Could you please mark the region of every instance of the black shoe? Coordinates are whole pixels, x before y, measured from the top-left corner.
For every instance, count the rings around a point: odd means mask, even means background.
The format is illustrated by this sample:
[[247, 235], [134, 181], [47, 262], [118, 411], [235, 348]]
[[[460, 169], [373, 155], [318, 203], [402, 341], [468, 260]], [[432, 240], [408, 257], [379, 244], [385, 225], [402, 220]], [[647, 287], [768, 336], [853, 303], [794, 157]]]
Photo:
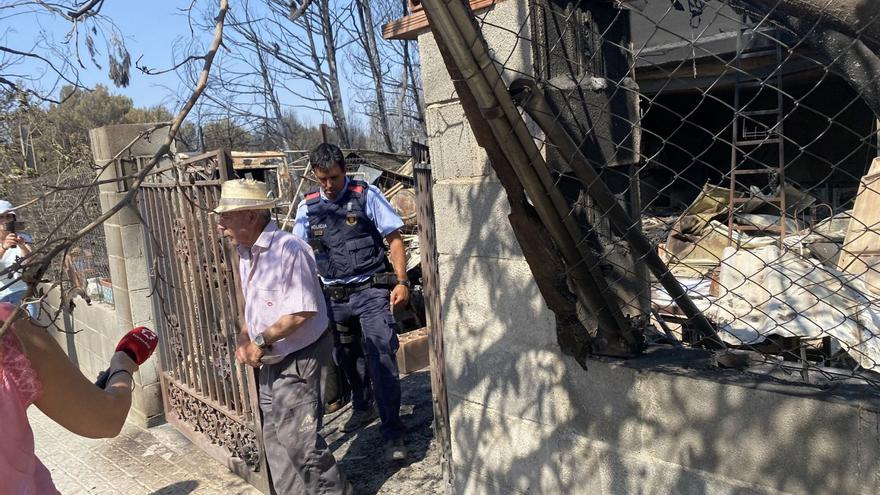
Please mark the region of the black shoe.
[[408, 455], [408, 451], [402, 438], [398, 438], [398, 439], [386, 441], [385, 447], [387, 459], [392, 462], [406, 462]]
[[364, 426], [367, 426], [378, 418], [378, 414], [374, 406], [372, 406], [367, 409], [363, 410], [354, 409], [351, 416], [348, 420], [342, 427], [342, 431], [347, 433], [355, 431]]
[[338, 400], [331, 403], [326, 404], [324, 408], [324, 414], [330, 414], [337, 411], [342, 408], [345, 404], [345, 402], [341, 400]]

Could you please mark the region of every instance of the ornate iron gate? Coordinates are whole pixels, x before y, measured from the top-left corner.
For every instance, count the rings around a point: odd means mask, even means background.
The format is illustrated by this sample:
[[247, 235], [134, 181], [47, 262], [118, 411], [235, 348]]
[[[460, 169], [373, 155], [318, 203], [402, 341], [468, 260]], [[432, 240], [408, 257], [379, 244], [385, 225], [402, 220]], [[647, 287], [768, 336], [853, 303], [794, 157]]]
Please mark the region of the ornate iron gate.
[[154, 278], [154, 309], [161, 338], [160, 355], [163, 402], [167, 420], [198, 446], [265, 493], [269, 492], [268, 474], [263, 450], [255, 374], [251, 369], [237, 363], [234, 356], [241, 300], [238, 294], [238, 268], [231, 247], [219, 236], [210, 212], [219, 199], [221, 184], [232, 175], [231, 161], [222, 150], [194, 157], [176, 165], [165, 167], [150, 176], [141, 189], [140, 212], [150, 231], [149, 251]]

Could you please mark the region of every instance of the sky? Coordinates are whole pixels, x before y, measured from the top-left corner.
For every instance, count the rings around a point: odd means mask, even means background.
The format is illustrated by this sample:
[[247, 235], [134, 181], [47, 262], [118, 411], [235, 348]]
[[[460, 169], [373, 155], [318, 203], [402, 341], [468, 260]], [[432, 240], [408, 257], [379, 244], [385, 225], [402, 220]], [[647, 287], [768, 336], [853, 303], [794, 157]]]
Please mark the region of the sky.
[[[145, 1], [123, 0], [111, 0], [105, 2], [104, 11], [126, 35], [126, 44], [132, 57], [133, 64], [140, 58], [140, 63], [154, 69], [170, 69], [174, 64], [172, 47], [176, 43], [185, 43], [192, 38], [189, 27], [186, 13], [181, 11], [190, 2], [177, 2], [169, 0], [151, 0]], [[176, 100], [175, 93], [179, 83], [179, 77], [172, 72], [158, 75], [147, 75], [132, 67], [130, 87], [115, 89], [131, 98], [137, 106], [149, 106], [172, 103]], [[209, 32], [197, 32], [196, 37], [207, 42], [213, 33]], [[106, 70], [99, 74], [106, 81]]]
[[[179, 105], [177, 94], [181, 83], [178, 75], [172, 72], [156, 75], [146, 75], [136, 68], [135, 64], [144, 65], [154, 70], [170, 69], [174, 64], [174, 46], [207, 46], [213, 35], [213, 29], [207, 30], [192, 26], [197, 31], [191, 32], [186, 9], [190, 6], [190, 1], [156, 0], [141, 1], [127, 0], [107, 0], [103, 5], [101, 13], [112, 21], [123, 35], [132, 61], [129, 86], [124, 88], [114, 86], [107, 74], [107, 47], [102, 37], [96, 44], [99, 54], [95, 57], [102, 68], [96, 67], [87, 57], [87, 50], [81, 48], [85, 69], [79, 69], [80, 78], [88, 86], [103, 84], [109, 87], [112, 93], [128, 96], [137, 107], [151, 107], [162, 104], [175, 111]], [[23, 50], [32, 48], [34, 41], [45, 35], [54, 46], [63, 47], [65, 38], [70, 30], [70, 23], [59, 17], [51, 15], [38, 8], [35, 13], [31, 12], [11, 17], [0, 18], [0, 33], [5, 45]], [[306, 110], [296, 109], [301, 119], [314, 124], [324, 121], [328, 118]], [[26, 61], [16, 66], [16, 71], [23, 74], [33, 73], [35, 65]], [[191, 92], [180, 89], [180, 93], [186, 97]], [[215, 3], [195, 2], [203, 6]], [[288, 101], [282, 103], [291, 105], [297, 102]]]
[[[101, 12], [111, 18], [124, 35], [126, 45], [130, 51], [133, 63], [141, 57], [141, 63], [153, 68], [163, 69], [173, 66], [173, 43], [191, 39], [186, 15], [178, 9], [188, 6], [188, 2], [176, 2], [168, 0], [138, 1], [109, 0], [105, 2]], [[99, 83], [109, 86], [113, 92], [123, 94], [131, 98], [136, 106], [151, 106], [175, 102], [173, 94], [179, 83], [178, 77], [173, 72], [154, 76], [146, 75], [132, 67], [130, 85], [125, 88], [114, 87], [107, 74], [107, 49], [102, 39], [96, 43], [99, 54], [96, 58], [101, 66], [100, 70], [90, 60], [84, 60], [85, 69], [80, 69], [80, 76], [89, 87]], [[0, 20], [7, 46], [29, 48], [29, 40], [37, 39], [43, 34], [57, 46], [64, 46], [64, 39], [70, 29], [70, 23], [46, 13], [27, 13], [12, 19], [8, 18]], [[203, 39], [209, 39], [211, 32], [195, 34]], [[26, 71], [30, 68], [25, 62], [18, 71]]]

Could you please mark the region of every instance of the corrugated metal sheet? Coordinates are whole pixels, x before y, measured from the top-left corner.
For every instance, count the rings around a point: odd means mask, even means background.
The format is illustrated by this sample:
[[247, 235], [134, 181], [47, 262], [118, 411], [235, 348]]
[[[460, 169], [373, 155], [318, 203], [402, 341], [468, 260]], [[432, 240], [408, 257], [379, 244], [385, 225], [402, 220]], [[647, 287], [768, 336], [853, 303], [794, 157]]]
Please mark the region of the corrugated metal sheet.
[[707, 317], [718, 324], [720, 336], [733, 345], [752, 344], [762, 341], [770, 335], [816, 339], [831, 335], [864, 369], [880, 369], [880, 339], [876, 334], [880, 319], [880, 306], [867, 294], [859, 288], [859, 281], [838, 271], [826, 267], [817, 261], [800, 257], [790, 252], [783, 253], [777, 246], [767, 246], [751, 250], [736, 250], [731, 247], [725, 250], [719, 273], [719, 294], [706, 310]]

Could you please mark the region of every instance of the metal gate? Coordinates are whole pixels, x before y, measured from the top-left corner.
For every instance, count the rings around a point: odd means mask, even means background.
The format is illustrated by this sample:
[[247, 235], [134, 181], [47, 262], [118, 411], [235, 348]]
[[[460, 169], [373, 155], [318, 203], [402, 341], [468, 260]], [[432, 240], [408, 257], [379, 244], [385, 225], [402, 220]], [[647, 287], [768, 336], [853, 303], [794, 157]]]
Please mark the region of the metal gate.
[[268, 475], [262, 441], [255, 375], [252, 369], [237, 363], [234, 356], [238, 329], [238, 316], [242, 307], [238, 291], [238, 268], [232, 248], [218, 235], [210, 210], [218, 203], [222, 183], [232, 176], [231, 160], [222, 150], [192, 157], [181, 163], [161, 168], [143, 183], [139, 204], [140, 212], [148, 228], [148, 247], [155, 282], [153, 295], [156, 325], [160, 333], [160, 377], [165, 415], [168, 421], [203, 450], [265, 493], [269, 492]]
[[429, 151], [428, 147], [413, 141], [411, 147], [416, 195], [418, 220], [423, 292], [429, 329], [429, 353], [432, 385], [432, 399], [434, 418], [434, 431], [440, 453], [440, 461], [446, 493], [452, 493], [454, 489], [452, 463], [451, 430], [449, 424], [449, 412], [445, 372], [445, 357], [440, 300], [438, 258], [436, 246], [436, 233], [434, 217], [433, 182]]

